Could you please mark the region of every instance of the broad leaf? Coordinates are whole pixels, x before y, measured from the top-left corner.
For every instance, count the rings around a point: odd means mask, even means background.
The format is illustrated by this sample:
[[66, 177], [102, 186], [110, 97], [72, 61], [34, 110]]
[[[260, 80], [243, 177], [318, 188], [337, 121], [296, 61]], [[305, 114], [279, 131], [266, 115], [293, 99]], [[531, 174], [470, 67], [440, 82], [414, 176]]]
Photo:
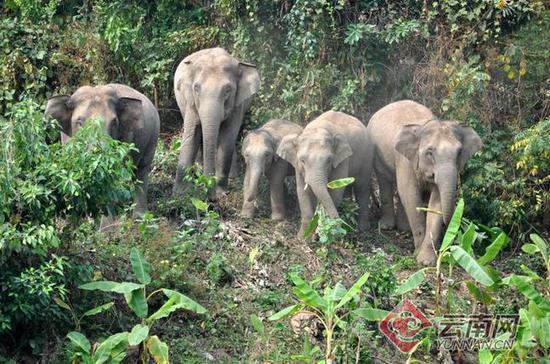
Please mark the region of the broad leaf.
[[263, 336], [265, 333], [265, 328], [263, 323], [259, 318], [257, 315], [253, 314], [250, 315], [250, 320], [254, 328], [259, 334]]
[[162, 289], [163, 292], [170, 300], [173, 296], [178, 307], [178, 308], [182, 308], [199, 314], [203, 314], [207, 312], [206, 308], [201, 305], [190, 298], [176, 291], [171, 290], [167, 289]]
[[425, 272], [426, 268], [419, 270], [413, 274], [404, 282], [398, 287], [395, 293], [395, 294], [402, 295], [418, 287], [425, 279]]
[[336, 308], [339, 308], [343, 306], [349, 302], [352, 298], [360, 293], [361, 289], [363, 286], [367, 281], [371, 273], [367, 272], [366, 272], [354, 283], [342, 298], [338, 304], [337, 303]]
[[151, 279], [150, 275], [151, 267], [139, 250], [137, 248], [133, 247], [130, 254], [130, 259], [133, 272], [139, 282], [143, 284], [147, 284], [151, 283]]
[[327, 184], [327, 187], [331, 189], [339, 189], [347, 186], [351, 184], [355, 181], [355, 178], [353, 177], [345, 177], [347, 178], [343, 178], [331, 181]]
[[303, 306], [301, 305], [296, 304], [285, 308], [276, 313], [272, 315], [267, 319], [270, 321], [274, 321], [279, 320], [295, 313], [301, 310]]
[[144, 285], [131, 282], [122, 282], [115, 286], [112, 291], [118, 293], [124, 294], [128, 294], [139, 289], [143, 290], [144, 286]]
[[470, 254], [473, 254], [472, 247], [473, 243], [475, 240], [477, 233], [476, 234], [475, 224], [471, 223], [470, 223], [468, 227], [462, 236], [460, 240], [460, 246], [466, 251]]
[[467, 280], [466, 285], [470, 293], [477, 301], [486, 304], [490, 304], [494, 302], [494, 301], [490, 294], [484, 289], [476, 286], [474, 282], [472, 281], [468, 281]]
[[208, 210], [208, 203], [205, 202], [196, 198], [191, 198], [191, 201], [195, 208], [200, 211], [205, 212]]
[[136, 324], [132, 329], [128, 336], [128, 342], [130, 346], [134, 346], [139, 345], [142, 341], [146, 339], [149, 333], [149, 327], [145, 325], [141, 324]]
[[313, 234], [313, 232], [315, 232], [317, 228], [319, 219], [319, 214], [320, 213], [316, 212], [310, 221], [308, 225], [304, 231], [304, 237], [306, 238]]
[[169, 359], [168, 346], [164, 343], [155, 335], [148, 338], [146, 344], [147, 349], [154, 360], [156, 364], [169, 364]]
[[384, 319], [389, 313], [389, 311], [379, 309], [371, 308], [360, 308], [353, 311], [353, 314], [357, 315], [369, 321], [380, 321]]
[[95, 364], [112, 363], [115, 356], [118, 360], [114, 362], [120, 362], [124, 355], [121, 359], [121, 350], [125, 350], [128, 345], [128, 332], [123, 332], [112, 335], [102, 342], [96, 349], [94, 354], [95, 360]]
[[464, 208], [464, 200], [460, 199], [458, 202], [447, 229], [443, 238], [441, 246], [439, 250], [442, 253], [446, 248], [450, 246], [455, 239], [458, 233], [460, 226]]
[[493, 355], [490, 351], [490, 350], [486, 348], [483, 348], [479, 350], [478, 360], [479, 358], [479, 364], [491, 364], [493, 360]]
[[484, 255], [478, 259], [478, 264], [485, 265], [492, 261], [498, 254], [502, 248], [506, 245], [508, 241], [508, 236], [504, 233], [500, 233], [497, 237], [486, 249], [486, 251]]
[[144, 291], [142, 287], [140, 287], [128, 293], [125, 293], [124, 296], [128, 305], [134, 312], [138, 317], [143, 318], [147, 317], [148, 310], [148, 306], [146, 300]]
[[520, 276], [513, 274], [503, 279], [502, 283], [515, 286], [520, 292], [528, 298], [533, 301], [541, 308], [545, 310], [550, 310], [550, 302], [543, 296], [538, 292], [530, 282], [530, 278], [525, 276]]
[[118, 282], [108, 281], [93, 281], [95, 282], [90, 282], [79, 286], [80, 289], [89, 290], [98, 290], [106, 292], [113, 292], [113, 289], [119, 285], [119, 283]]
[[345, 286], [344, 286], [339, 282], [338, 281], [334, 287], [329, 287], [327, 286], [325, 290], [324, 297], [325, 300], [331, 302], [335, 302], [341, 300], [342, 298], [346, 293], [347, 292]]
[[540, 250], [535, 244], [527, 243], [520, 248], [524, 251], [524, 252], [530, 255], [532, 255], [538, 252], [540, 252]]
[[538, 247], [542, 255], [545, 262], [548, 262], [548, 260], [547, 243], [537, 234], [530, 234], [531, 241]]
[[323, 308], [327, 307], [327, 302], [321, 297], [315, 289], [314, 289], [297, 274], [295, 273], [291, 273], [290, 276], [291, 279], [295, 285], [293, 292], [304, 302], [312, 307]]
[[74, 331], [73, 331], [69, 333], [68, 332], [67, 337], [71, 342], [74, 346], [79, 348], [86, 353], [90, 354], [91, 346], [91, 345], [88, 339], [82, 334], [78, 332]]
[[87, 311], [82, 315], [84, 316], [92, 316], [105, 311], [111, 308], [114, 304], [113, 302], [108, 302], [108, 303], [101, 305]]
[[494, 281], [478, 262], [469, 254], [463, 249], [459, 246], [452, 246], [449, 248], [453, 257], [462, 268], [472, 277], [477, 281], [486, 286], [490, 286], [494, 284]]
[[69, 305], [59, 298], [58, 297], [54, 297], [53, 299], [56, 304], [61, 307], [67, 310], [71, 311], [71, 309]]

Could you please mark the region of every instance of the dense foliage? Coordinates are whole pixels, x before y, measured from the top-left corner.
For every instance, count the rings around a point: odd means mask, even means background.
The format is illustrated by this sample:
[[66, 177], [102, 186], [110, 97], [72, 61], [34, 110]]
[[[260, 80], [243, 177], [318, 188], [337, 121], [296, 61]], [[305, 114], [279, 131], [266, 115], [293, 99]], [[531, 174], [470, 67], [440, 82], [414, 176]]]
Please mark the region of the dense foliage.
[[[355, 243], [346, 240], [351, 226], [319, 215], [317, 229], [323, 243], [314, 250], [294, 251], [270, 227], [256, 241], [242, 228], [221, 221], [221, 213], [204, 202], [207, 187], [213, 184], [196, 169], [188, 172], [193, 199], [177, 200], [169, 198], [180, 141], [169, 141], [182, 125], [173, 94], [173, 72], [183, 57], [199, 49], [221, 45], [243, 61], [257, 64], [263, 83], [244, 125], [249, 130], [276, 116], [304, 124], [328, 108], [343, 110], [366, 122], [375, 111], [389, 102], [407, 98], [422, 102], [443, 118], [456, 119], [475, 128], [485, 146], [467, 165], [461, 184], [466, 216], [488, 226], [500, 226], [512, 240], [507, 247], [513, 255], [532, 232], [544, 232], [550, 224], [550, 11], [543, 0], [394, 1], [378, 0], [230, 0], [154, 1], [6, 0], [0, 7], [0, 263], [0, 357], [41, 356], [47, 363], [92, 355], [92, 350], [65, 352], [67, 345], [48, 339], [49, 335], [64, 337], [70, 330], [80, 330], [81, 322], [70, 317], [104, 301], [93, 293], [84, 294], [75, 287], [91, 280], [128, 280], [131, 268], [123, 262], [133, 247], [138, 246], [158, 272], [150, 285], [183, 291], [210, 303], [209, 316], [196, 324], [177, 316], [178, 328], [198, 341], [192, 343], [164, 328], [158, 336], [170, 343], [172, 354], [202, 362], [210, 358], [198, 349], [206, 338], [220, 345], [247, 346], [247, 352], [232, 352], [233, 358], [270, 361], [309, 360], [320, 357], [318, 344], [305, 337], [301, 355], [289, 356], [289, 351], [299, 350], [284, 327], [276, 325], [268, 331], [265, 319], [291, 302], [286, 286], [305, 284], [301, 277], [316, 275], [312, 287], [326, 283], [327, 294], [345, 293], [339, 279], [347, 284], [370, 271], [361, 299], [354, 297], [353, 308], [372, 303], [374, 309], [389, 309], [397, 302], [395, 270], [410, 269], [411, 263], [394, 251], [373, 250], [371, 258], [349, 252]], [[131, 199], [133, 168], [127, 154], [131, 147], [104, 136], [97, 120], [62, 147], [58, 140], [57, 125], [41, 116], [47, 97], [56, 94], [71, 94], [79, 85], [122, 82], [147, 94], [159, 109], [165, 142], [159, 144], [151, 177], [150, 197], [154, 212], [136, 223], [124, 220], [115, 236], [105, 237], [96, 231], [101, 214], [122, 212]], [[357, 321], [347, 332], [338, 332], [339, 346], [327, 351], [368, 361], [379, 338], [366, 321]], [[83, 319], [82, 330], [90, 340], [105, 342], [110, 333], [130, 331], [131, 311], [115, 299], [115, 313], [99, 311], [97, 323]], [[538, 285], [547, 296], [548, 281], [534, 275], [545, 275], [538, 252], [547, 263], [546, 249], [538, 239], [536, 248], [525, 248], [533, 274], [527, 284]], [[548, 312], [515, 297], [506, 309], [522, 309], [524, 317], [548, 318]], [[537, 337], [533, 350], [521, 345], [504, 355], [513, 361], [517, 355], [537, 359], [547, 343]], [[471, 255], [481, 253], [494, 242], [480, 232]], [[247, 343], [251, 333], [246, 312], [256, 312], [251, 324], [261, 338]], [[511, 278], [495, 294], [500, 299], [516, 286]], [[270, 280], [267, 270], [272, 264], [286, 270]], [[506, 269], [517, 274], [524, 261], [514, 262]], [[523, 334], [542, 330], [523, 323]], [[159, 299], [151, 301], [151, 308], [161, 308]], [[106, 332], [107, 322], [116, 322], [110, 332]], [[436, 289], [424, 283], [426, 293]], [[235, 295], [234, 286], [246, 290]], [[491, 306], [502, 309], [499, 299]], [[353, 227], [344, 210], [343, 219]], [[336, 253], [331, 247], [343, 244]]]

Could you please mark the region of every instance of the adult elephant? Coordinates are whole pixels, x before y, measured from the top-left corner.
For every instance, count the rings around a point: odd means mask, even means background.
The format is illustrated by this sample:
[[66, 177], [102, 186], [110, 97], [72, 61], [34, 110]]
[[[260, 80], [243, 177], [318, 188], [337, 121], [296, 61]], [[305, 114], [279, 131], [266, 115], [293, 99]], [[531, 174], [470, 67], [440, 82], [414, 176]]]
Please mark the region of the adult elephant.
[[143, 94], [127, 86], [119, 84], [108, 84], [94, 87], [90, 86], [79, 87], [72, 95], [61, 95], [50, 98], [47, 104], [45, 114], [57, 120], [66, 136], [70, 137], [91, 118], [98, 117], [103, 119], [106, 132], [114, 139], [134, 144], [138, 151], [131, 154], [136, 168], [136, 178], [142, 182], [136, 185], [134, 216], [142, 216], [147, 210], [147, 196], [148, 178], [156, 148], [159, 133], [160, 123], [158, 112], [150, 100]]
[[252, 97], [258, 91], [260, 83], [259, 73], [255, 66], [240, 62], [222, 48], [213, 48], [199, 51], [188, 56], [179, 65], [174, 76], [174, 84], [176, 100], [184, 119], [184, 128], [174, 188], [174, 193], [181, 193], [183, 189], [183, 180], [185, 169], [193, 164], [202, 138], [203, 167], [205, 176], [212, 176], [216, 173], [217, 181], [216, 190], [209, 190], [210, 199], [216, 199], [216, 194], [224, 191], [227, 187], [227, 182], [232, 158], [243, 119]]
[[[370, 177], [375, 169], [380, 188], [380, 197], [382, 208], [382, 223], [387, 227], [393, 227], [395, 220], [395, 214], [393, 202], [394, 188], [396, 184], [400, 202], [403, 206], [414, 238], [416, 260], [422, 264], [433, 264], [435, 258], [434, 249], [440, 241], [443, 224], [448, 225], [454, 211], [458, 176], [469, 158], [482, 147], [482, 141], [478, 135], [471, 127], [461, 126], [456, 121], [441, 121], [426, 107], [409, 99], [389, 104], [374, 114], [367, 127], [368, 149], [366, 154], [365, 167]], [[430, 211], [437, 211], [441, 213], [419, 211], [416, 207], [423, 207], [427, 204]]]
[[366, 138], [366, 129], [362, 122], [355, 118], [342, 112], [329, 111], [324, 113], [307, 125], [301, 134], [293, 134], [285, 136], [282, 140], [276, 153], [295, 167], [297, 191], [301, 213], [301, 227], [298, 236], [303, 236], [304, 231], [315, 213], [317, 199], [331, 218], [339, 218], [337, 209], [344, 195], [344, 189], [327, 189], [327, 182], [346, 177], [355, 177], [353, 191], [359, 206], [358, 224], [360, 229], [365, 228], [367, 224], [369, 195], [370, 190], [366, 180], [367, 173], [363, 168], [363, 160], [367, 151]]

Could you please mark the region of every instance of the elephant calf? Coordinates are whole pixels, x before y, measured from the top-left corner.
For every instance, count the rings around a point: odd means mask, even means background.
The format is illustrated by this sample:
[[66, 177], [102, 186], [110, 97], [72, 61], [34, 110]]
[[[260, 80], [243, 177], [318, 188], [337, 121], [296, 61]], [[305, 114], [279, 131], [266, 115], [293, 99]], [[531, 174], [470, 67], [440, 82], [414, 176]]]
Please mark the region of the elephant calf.
[[109, 84], [95, 87], [87, 86], [80, 87], [70, 96], [66, 95], [54, 96], [48, 101], [45, 114], [54, 118], [59, 122], [63, 133], [70, 137], [90, 118], [99, 117], [104, 120], [106, 132], [114, 139], [134, 144], [138, 151], [132, 155], [134, 164], [137, 168], [136, 177], [141, 183], [136, 186], [135, 200], [137, 204], [133, 215], [140, 216], [147, 210], [147, 194], [148, 178], [156, 148], [160, 125], [159, 115], [153, 104], [146, 96], [127, 86], [119, 84]]
[[301, 134], [302, 128], [298, 125], [285, 120], [271, 120], [260, 128], [247, 134], [243, 141], [242, 148], [242, 154], [246, 163], [246, 168], [244, 184], [244, 198], [242, 210], [242, 216], [250, 218], [254, 216], [255, 208], [254, 203], [258, 193], [258, 187], [260, 178], [264, 173], [269, 181], [271, 200], [271, 218], [274, 220], [281, 220], [285, 218], [285, 209], [284, 180], [286, 176], [294, 174], [294, 168], [286, 161], [278, 157], [276, 153], [278, 147], [283, 137], [290, 134]]
[[[443, 224], [447, 225], [454, 212], [458, 174], [472, 155], [482, 147], [482, 142], [477, 133], [470, 127], [461, 126], [456, 122], [438, 120], [429, 109], [418, 103], [408, 100], [403, 100], [387, 105], [373, 115], [367, 127], [368, 147], [365, 164], [369, 182], [373, 169], [376, 173], [380, 188], [380, 197], [383, 214], [381, 222], [385, 227], [393, 227], [395, 222], [393, 201], [394, 187], [396, 184], [400, 202], [404, 208], [414, 238], [416, 259], [420, 264], [433, 264], [435, 257], [433, 248], [439, 241]], [[430, 212], [419, 211], [415, 208], [426, 206], [427, 203], [430, 210], [441, 211], [442, 215]]]
[[294, 166], [296, 173], [296, 182], [301, 214], [301, 227], [298, 236], [303, 236], [304, 230], [308, 225], [315, 212], [317, 198], [331, 218], [338, 218], [337, 208], [343, 197], [344, 189], [327, 190], [327, 182], [346, 177], [355, 177], [353, 188], [354, 195], [359, 205], [359, 214], [358, 221], [360, 229], [366, 228], [367, 222], [370, 187], [367, 182], [367, 174], [363, 168], [363, 160], [367, 151], [366, 127], [356, 118], [341, 112], [329, 111], [324, 113], [307, 125], [301, 134], [293, 134], [285, 136], [281, 142], [277, 151], [279, 156]]

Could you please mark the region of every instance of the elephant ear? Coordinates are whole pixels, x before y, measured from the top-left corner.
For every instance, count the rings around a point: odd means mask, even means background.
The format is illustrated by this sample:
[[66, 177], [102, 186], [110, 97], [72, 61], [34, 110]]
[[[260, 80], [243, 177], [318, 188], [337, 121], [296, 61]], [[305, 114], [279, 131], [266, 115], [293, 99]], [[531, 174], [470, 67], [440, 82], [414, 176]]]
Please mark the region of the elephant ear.
[[175, 80], [175, 93], [182, 92], [184, 97], [180, 100], [183, 102], [183, 108], [185, 111], [188, 102], [192, 104], [194, 103], [194, 100], [192, 90], [192, 81], [194, 77], [194, 69], [192, 61], [196, 56], [196, 53], [188, 56], [182, 61], [180, 66], [177, 71], [182, 67], [181, 73], [176, 73], [177, 80]]
[[464, 167], [469, 158], [483, 147], [483, 143], [477, 133], [473, 128], [469, 127], [459, 126], [458, 129], [458, 134], [460, 135], [462, 143], [462, 149], [458, 159], [458, 163], [461, 171]]
[[408, 160], [413, 161], [417, 153], [418, 148], [420, 140], [418, 133], [422, 125], [412, 124], [408, 124], [403, 126], [402, 126], [396, 138], [395, 148], [397, 152], [398, 152], [407, 158]]
[[235, 105], [238, 106], [244, 102], [249, 99], [258, 92], [260, 84], [260, 78], [259, 73], [255, 65], [239, 62], [240, 78], [238, 82], [236, 98], [235, 99]]
[[297, 155], [296, 146], [298, 134], [290, 134], [283, 137], [277, 149], [276, 154], [281, 158], [289, 162], [292, 166], [297, 167]]
[[348, 142], [345, 137], [341, 134], [336, 134], [334, 137], [334, 154], [332, 163], [334, 168], [335, 168], [346, 159], [350, 157], [353, 153], [351, 148]]
[[71, 121], [73, 109], [70, 103], [70, 96], [66, 95], [58, 95], [60, 96], [55, 96], [49, 99], [46, 107], [45, 114], [46, 116], [50, 116], [58, 121], [61, 127], [63, 132], [67, 135], [71, 135]]
[[144, 119], [142, 101], [138, 99], [126, 97], [120, 97], [119, 100], [117, 110], [117, 114], [119, 121], [119, 129], [123, 135], [125, 135], [135, 130], [140, 129], [144, 127]]

